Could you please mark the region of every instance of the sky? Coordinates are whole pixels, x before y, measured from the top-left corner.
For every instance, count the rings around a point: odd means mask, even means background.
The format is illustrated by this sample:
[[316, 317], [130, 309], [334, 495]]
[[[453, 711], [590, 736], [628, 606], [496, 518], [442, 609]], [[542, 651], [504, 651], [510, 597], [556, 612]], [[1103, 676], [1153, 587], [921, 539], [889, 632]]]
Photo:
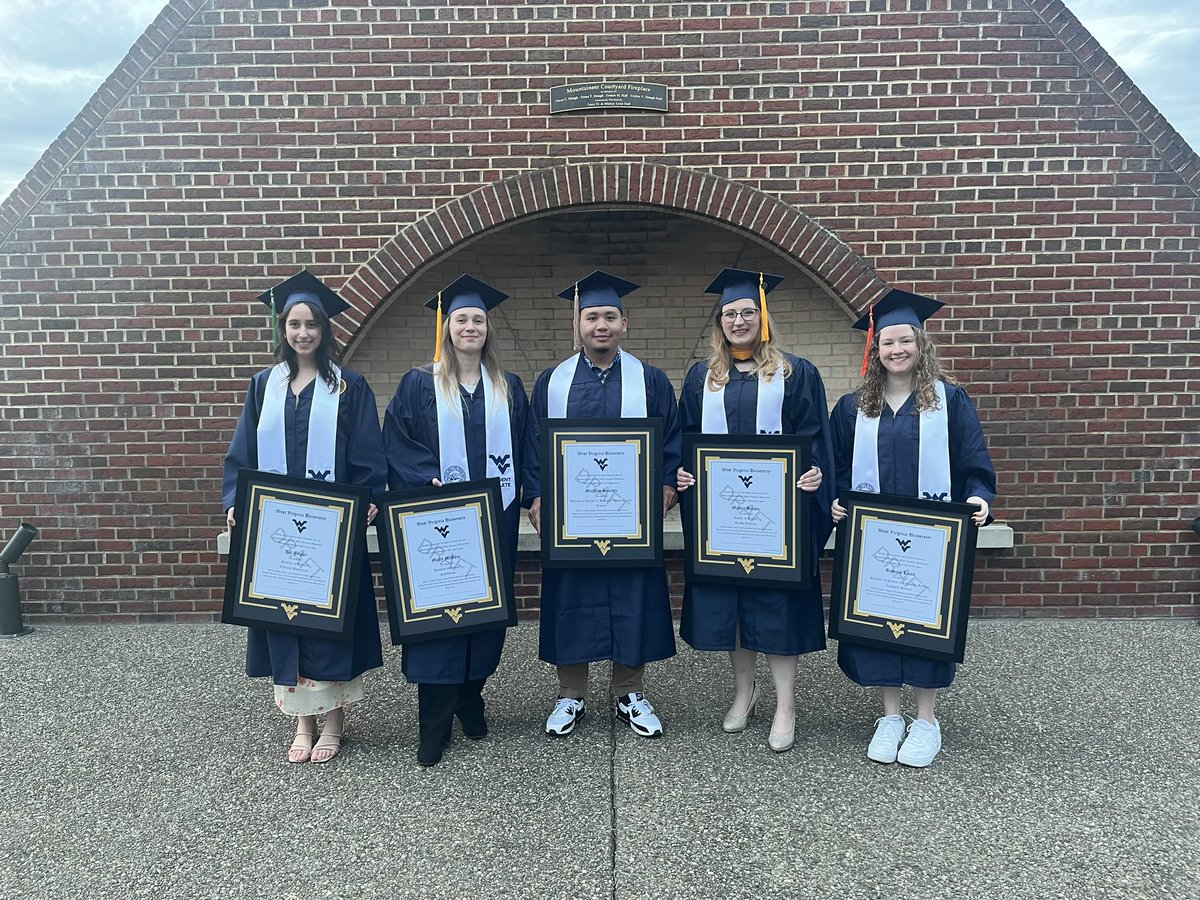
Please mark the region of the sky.
[[[8, 195], [124, 57], [125, 53], [161, 10], [165, 0], [0, 0], [0, 200]], [[1200, 0], [1064, 0], [1068, 6], [1193, 148], [1200, 149], [1200, 92], [1196, 84], [1200, 69]]]

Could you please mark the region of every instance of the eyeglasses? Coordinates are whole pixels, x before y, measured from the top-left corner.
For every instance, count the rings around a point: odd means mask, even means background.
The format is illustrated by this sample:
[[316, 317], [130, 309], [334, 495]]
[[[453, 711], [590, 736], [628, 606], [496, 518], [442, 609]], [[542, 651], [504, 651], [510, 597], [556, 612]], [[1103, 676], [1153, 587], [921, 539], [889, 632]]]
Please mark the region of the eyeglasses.
[[721, 313], [721, 319], [728, 323], [734, 323], [738, 318], [747, 323], [753, 322], [757, 317], [759, 312], [755, 307], [740, 311], [725, 311]]

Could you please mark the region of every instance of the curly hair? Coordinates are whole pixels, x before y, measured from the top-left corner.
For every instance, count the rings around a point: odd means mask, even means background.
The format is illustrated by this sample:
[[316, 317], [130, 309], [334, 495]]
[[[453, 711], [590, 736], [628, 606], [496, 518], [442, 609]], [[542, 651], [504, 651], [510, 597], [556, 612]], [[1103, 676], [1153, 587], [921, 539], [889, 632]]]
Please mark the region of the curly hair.
[[[918, 354], [915, 376], [916, 407], [921, 411], [938, 408], [938, 401], [934, 384], [939, 380], [949, 384], [957, 384], [957, 380], [945, 369], [939, 360], [932, 340], [924, 329], [914, 328]], [[886, 372], [879, 358], [879, 332], [876, 332], [869, 354], [867, 373], [857, 390], [859, 410], [869, 418], [877, 417], [882, 413], [886, 380]]]
[[[784, 379], [791, 376], [792, 367], [779, 345], [776, 336], [778, 332], [775, 321], [768, 310], [767, 321], [770, 336], [768, 340], [759, 342], [754, 351], [753, 364], [749, 374], [757, 376], [761, 373], [763, 378], [769, 381], [782, 366]], [[710, 390], [717, 390], [728, 383], [731, 364], [730, 345], [724, 334], [721, 322], [722, 309], [718, 306], [714, 313], [711, 334], [711, 353], [707, 362], [708, 368], [707, 382]], [[755, 308], [759, 309], [759, 304], [755, 302]]]

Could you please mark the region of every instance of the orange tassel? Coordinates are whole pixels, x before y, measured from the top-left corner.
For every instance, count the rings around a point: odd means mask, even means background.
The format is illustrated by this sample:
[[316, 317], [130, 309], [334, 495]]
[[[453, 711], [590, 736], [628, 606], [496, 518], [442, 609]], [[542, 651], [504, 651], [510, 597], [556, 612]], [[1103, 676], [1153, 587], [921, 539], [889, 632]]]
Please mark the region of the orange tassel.
[[761, 334], [761, 341], [764, 343], [768, 342], [770, 338], [767, 303], [764, 276], [760, 271], [759, 294], [762, 319]]
[[869, 357], [870, 350], [872, 346], [875, 330], [875, 326], [873, 314], [873, 304], [869, 309], [869, 325], [860, 373], [860, 377], [865, 377], [868, 371]]
[[436, 315], [436, 339], [434, 359], [434, 363], [440, 362], [443, 331], [442, 291], [438, 292], [438, 303]]

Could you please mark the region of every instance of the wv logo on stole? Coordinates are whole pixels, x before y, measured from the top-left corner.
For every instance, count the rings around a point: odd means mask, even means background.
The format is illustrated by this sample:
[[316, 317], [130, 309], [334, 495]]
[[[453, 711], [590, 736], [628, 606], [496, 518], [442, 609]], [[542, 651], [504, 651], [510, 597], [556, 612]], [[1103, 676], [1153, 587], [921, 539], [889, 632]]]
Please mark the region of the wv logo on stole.
[[510, 454], [498, 455], [488, 454], [489, 458], [494, 464], [499, 472], [502, 474], [506, 473], [510, 466]]
[[327, 480], [332, 471], [328, 470], [308, 470], [309, 477], [316, 480]]

